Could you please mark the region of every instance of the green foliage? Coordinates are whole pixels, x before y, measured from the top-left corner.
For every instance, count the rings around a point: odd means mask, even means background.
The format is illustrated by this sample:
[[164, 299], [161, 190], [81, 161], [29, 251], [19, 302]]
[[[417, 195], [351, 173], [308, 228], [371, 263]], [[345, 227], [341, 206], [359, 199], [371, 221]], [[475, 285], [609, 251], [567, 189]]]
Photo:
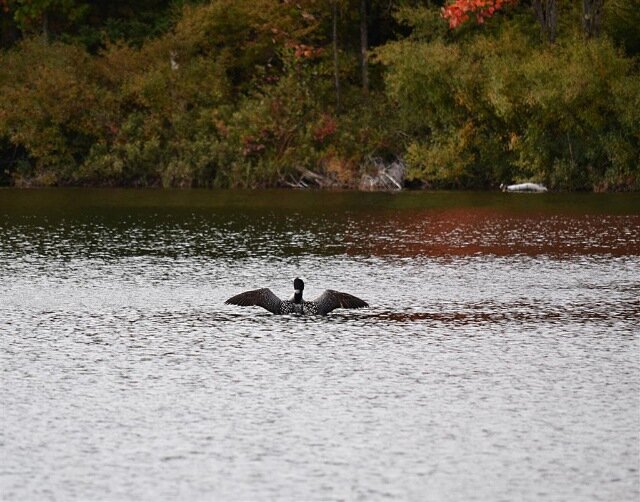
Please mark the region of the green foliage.
[[0, 55], [0, 67], [4, 68], [0, 75], [0, 136], [14, 145], [25, 148], [30, 160], [31, 170], [22, 170], [22, 175], [39, 178], [41, 183], [54, 183], [59, 176], [68, 177], [87, 153], [99, 134], [95, 113], [100, 99], [100, 91], [86, 71], [90, 63], [87, 54], [80, 48], [59, 44], [46, 45], [37, 40], [26, 40], [15, 50]]
[[575, 190], [637, 188], [640, 183], [640, 142], [638, 131], [640, 88], [637, 70], [632, 61], [622, 56], [606, 38], [586, 42], [580, 37], [567, 37], [553, 47], [532, 46], [528, 33], [513, 27], [500, 30], [495, 34], [476, 33], [452, 45], [439, 40], [428, 41], [407, 40], [390, 44], [378, 50], [378, 58], [389, 67], [386, 78], [388, 93], [398, 104], [401, 123], [410, 139], [406, 156], [409, 178], [434, 186], [470, 187], [495, 186], [508, 181], [534, 179], [547, 183], [554, 188]]
[[307, 170], [311, 170], [342, 185], [349, 186], [357, 182], [360, 166], [367, 154], [383, 154], [389, 150], [391, 141], [383, 124], [386, 100], [382, 95], [375, 96], [380, 106], [370, 106], [357, 92], [344, 95], [345, 105], [351, 112], [338, 115], [325, 104], [331, 97], [331, 81], [319, 78], [323, 71], [322, 67], [312, 63], [297, 62], [290, 56], [284, 73], [274, 85], [267, 86], [243, 99], [224, 127], [225, 163], [224, 178], [218, 181], [226, 185], [246, 187], [269, 186], [291, 183]]
[[640, 2], [637, 0], [607, 0], [604, 5], [604, 31], [618, 44], [623, 47], [627, 54], [633, 56], [638, 56], [640, 53]]
[[549, 181], [552, 186], [567, 189], [596, 189], [628, 186], [629, 181], [637, 177], [640, 146], [637, 124], [640, 118], [640, 108], [628, 109], [631, 103], [638, 103], [640, 89], [631, 61], [620, 56], [608, 40], [584, 42], [576, 40], [550, 52], [536, 52], [516, 70], [529, 90], [510, 111], [511, 122], [516, 123], [515, 115], [527, 111], [526, 120], [519, 125], [521, 139], [513, 149], [517, 156], [516, 164]]
[[174, 9], [184, 1], [197, 1], [195, 0], [137, 0], [133, 3], [123, 0], [94, 0], [90, 2], [79, 0], [0, 0], [0, 24], [5, 36], [0, 37], [0, 47], [7, 47], [16, 42], [20, 35], [25, 36], [43, 35], [45, 39], [83, 45], [93, 52], [102, 47], [105, 41], [127, 40], [128, 43], [140, 47], [145, 40], [162, 35], [170, 29], [173, 23]]
[[[332, 66], [322, 51], [303, 48], [297, 38], [311, 34], [316, 18], [303, 19], [298, 8], [266, 0], [251, 3], [219, 0], [200, 6], [186, 5], [173, 31], [143, 44], [139, 49], [123, 43], [109, 43], [96, 57], [77, 46], [28, 40], [2, 55], [3, 72], [0, 82], [0, 138], [8, 145], [19, 147], [22, 155], [10, 168], [15, 183], [193, 186], [262, 186], [291, 182], [305, 169], [313, 169], [346, 184], [354, 182], [361, 160], [383, 143], [381, 129], [365, 123], [373, 114], [356, 110], [338, 117], [326, 103], [333, 101]], [[352, 107], [368, 105], [345, 84], [345, 104]]]
[[402, 4], [397, 7], [394, 14], [396, 19], [399, 24], [410, 28], [410, 38], [416, 40], [427, 41], [445, 37], [448, 33], [447, 24], [443, 20], [439, 9], [426, 8], [409, 4]]
[[[89, 5], [75, 0], [5, 0], [5, 6], [7, 11], [11, 12], [15, 21], [21, 30], [26, 33], [34, 32], [39, 33], [43, 30], [49, 30], [48, 24], [52, 20], [59, 22], [57, 23], [68, 24], [77, 21], [85, 16], [89, 9]], [[48, 32], [44, 34], [48, 37]]]
[[[79, 32], [67, 31], [67, 44], [60, 40], [47, 44], [42, 37], [25, 39], [0, 54], [0, 183], [53, 185], [74, 184], [259, 187], [295, 183], [309, 171], [340, 186], [355, 186], [371, 157], [404, 158], [409, 182], [433, 187], [490, 188], [509, 181], [537, 180], [559, 189], [619, 190], [640, 188], [640, 88], [633, 30], [612, 13], [630, 5], [632, 0], [612, 0], [608, 7], [604, 37], [586, 42], [580, 30], [578, 6], [563, 5], [561, 30], [556, 45], [542, 45], [535, 19], [524, 3], [478, 26], [472, 25], [450, 33], [437, 7], [411, 1], [369, 3], [371, 14], [384, 27], [371, 38], [385, 43], [372, 50], [372, 89], [368, 95], [361, 92], [358, 59], [359, 2], [339, 1], [339, 28], [346, 39], [339, 44], [338, 73], [341, 84], [341, 109], [336, 110], [330, 4], [318, 0], [241, 2], [220, 0], [199, 4], [185, 1], [147, 18], [118, 14], [133, 23], [104, 37], [98, 30], [94, 43]], [[69, 0], [44, 0], [31, 4], [33, 20], [45, 12], [59, 17], [85, 4]], [[388, 5], [393, 5], [397, 26], [410, 32], [394, 41], [384, 40], [392, 31]], [[120, 12], [127, 6], [120, 1], [91, 3], [93, 10]], [[119, 33], [127, 34], [128, 41], [108, 41]], [[149, 25], [149, 37], [136, 31]], [[27, 1], [10, 4], [26, 9]], [[150, 0], [139, 1], [148, 11]]]

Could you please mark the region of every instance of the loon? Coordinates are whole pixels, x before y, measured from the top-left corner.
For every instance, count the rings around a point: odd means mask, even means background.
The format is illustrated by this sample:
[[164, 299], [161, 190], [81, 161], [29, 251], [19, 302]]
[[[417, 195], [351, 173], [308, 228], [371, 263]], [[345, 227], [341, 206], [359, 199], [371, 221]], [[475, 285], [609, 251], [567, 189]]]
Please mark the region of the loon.
[[281, 300], [268, 287], [244, 292], [227, 299], [225, 303], [242, 306], [260, 306], [275, 314], [306, 314], [325, 315], [337, 308], [358, 308], [369, 307], [366, 302], [352, 295], [332, 290], [326, 290], [317, 298], [313, 301], [303, 301], [302, 297], [305, 283], [297, 277], [294, 281], [294, 296], [289, 300]]

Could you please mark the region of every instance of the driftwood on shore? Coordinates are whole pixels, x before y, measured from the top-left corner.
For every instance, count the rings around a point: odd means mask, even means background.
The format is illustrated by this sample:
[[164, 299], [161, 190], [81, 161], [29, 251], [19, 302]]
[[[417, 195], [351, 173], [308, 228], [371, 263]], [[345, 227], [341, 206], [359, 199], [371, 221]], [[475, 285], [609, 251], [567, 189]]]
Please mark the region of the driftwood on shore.
[[[361, 176], [360, 180], [357, 185], [358, 189], [365, 191], [398, 191], [403, 189], [404, 181], [405, 165], [398, 160], [386, 165], [382, 159], [370, 159], [367, 164], [367, 172]], [[294, 188], [344, 188], [345, 184], [332, 177], [315, 172], [305, 168], [298, 169], [298, 176], [289, 175], [289, 176], [280, 180], [282, 185]]]
[[370, 162], [372, 168], [373, 174], [364, 174], [361, 178], [359, 185], [359, 190], [374, 191], [395, 191], [402, 190], [404, 184], [405, 164], [398, 159], [390, 164], [386, 164], [380, 159], [372, 159]]
[[284, 185], [293, 188], [334, 188], [338, 187], [337, 182], [331, 178], [320, 174], [305, 168], [301, 168], [299, 171], [299, 176], [295, 177], [291, 175], [280, 181]]

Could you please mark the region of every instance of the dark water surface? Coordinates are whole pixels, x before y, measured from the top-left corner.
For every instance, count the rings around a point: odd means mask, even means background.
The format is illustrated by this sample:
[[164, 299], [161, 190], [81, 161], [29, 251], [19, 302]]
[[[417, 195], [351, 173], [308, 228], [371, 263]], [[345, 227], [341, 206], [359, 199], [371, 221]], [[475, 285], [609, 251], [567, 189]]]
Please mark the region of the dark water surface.
[[[4, 500], [439, 500], [447, 501], [550, 500], [637, 501], [640, 495], [640, 195], [496, 194], [411, 193], [401, 194], [97, 190], [0, 190], [0, 338], [1, 342], [0, 493]], [[242, 290], [268, 286], [281, 296], [290, 296], [295, 275], [305, 278], [309, 299], [328, 287], [349, 292], [370, 301], [370, 310], [336, 311], [325, 318], [273, 316], [264, 310], [223, 305], [225, 299]]]

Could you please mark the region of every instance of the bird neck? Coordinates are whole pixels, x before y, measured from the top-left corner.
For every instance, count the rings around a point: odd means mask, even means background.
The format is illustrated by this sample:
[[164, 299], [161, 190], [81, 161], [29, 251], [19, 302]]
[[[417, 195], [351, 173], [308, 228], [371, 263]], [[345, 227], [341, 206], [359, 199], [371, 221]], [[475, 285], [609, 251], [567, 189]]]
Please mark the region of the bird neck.
[[302, 303], [302, 291], [300, 291], [296, 290], [294, 294], [293, 301], [297, 304]]

